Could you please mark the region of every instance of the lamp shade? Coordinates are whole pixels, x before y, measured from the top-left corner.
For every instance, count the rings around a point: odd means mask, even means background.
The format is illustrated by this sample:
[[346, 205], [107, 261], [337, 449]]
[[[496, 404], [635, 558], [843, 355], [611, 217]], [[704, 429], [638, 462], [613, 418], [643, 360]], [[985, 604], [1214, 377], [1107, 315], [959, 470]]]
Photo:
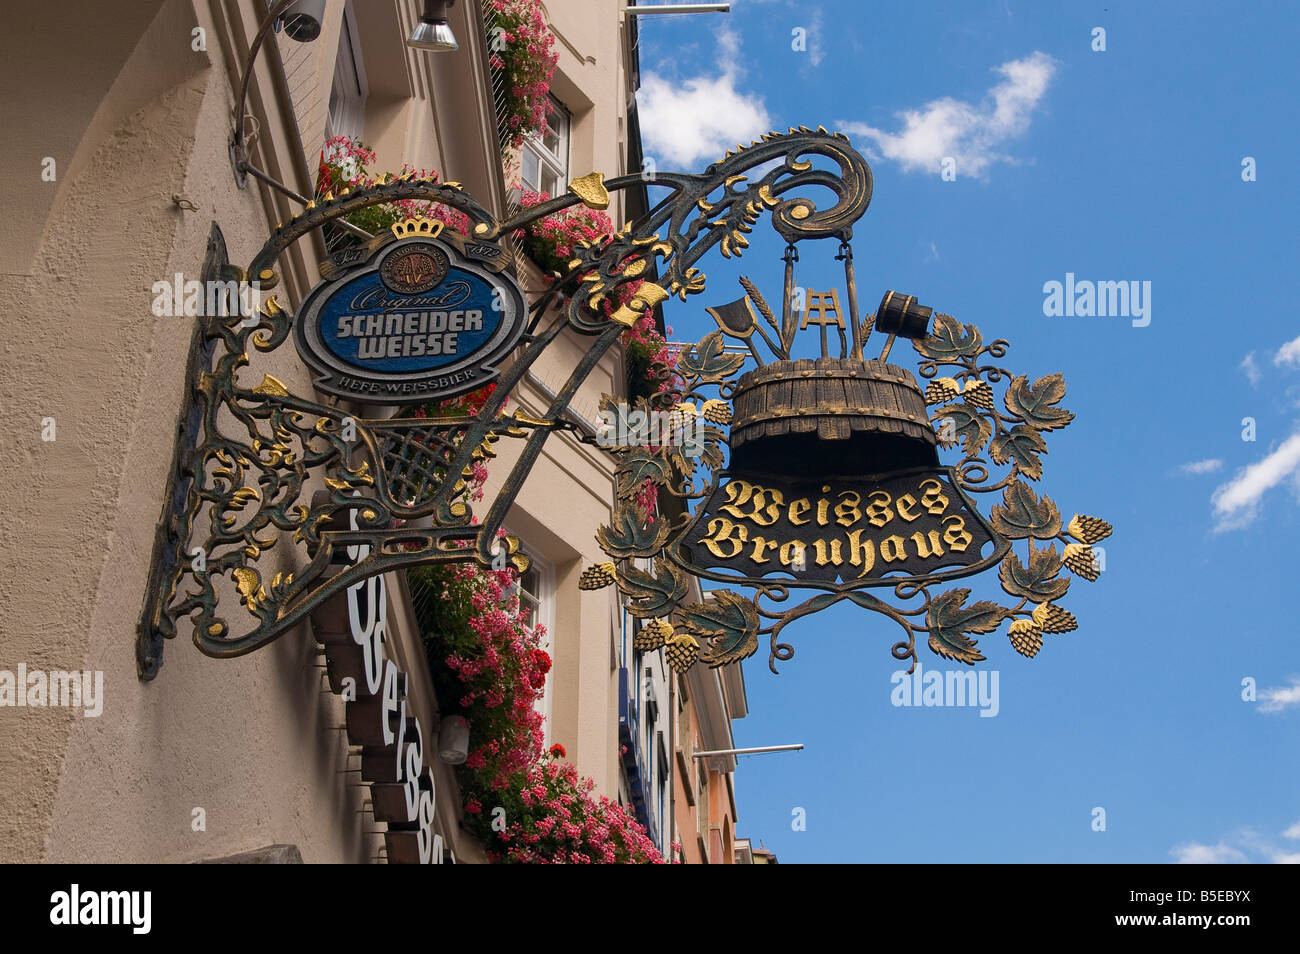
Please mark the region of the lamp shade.
[[438, 742], [438, 757], [447, 764], [458, 765], [465, 762], [468, 755], [469, 727], [465, 717], [458, 715], [443, 716], [439, 729]]
[[316, 40], [321, 33], [326, 3], [326, 0], [295, 0], [281, 15], [280, 20], [286, 35], [293, 40], [306, 43]]
[[447, 0], [425, 0], [420, 20], [406, 41], [407, 45], [413, 48], [433, 52], [449, 52], [458, 50], [458, 44], [447, 19], [447, 8], [452, 4]]

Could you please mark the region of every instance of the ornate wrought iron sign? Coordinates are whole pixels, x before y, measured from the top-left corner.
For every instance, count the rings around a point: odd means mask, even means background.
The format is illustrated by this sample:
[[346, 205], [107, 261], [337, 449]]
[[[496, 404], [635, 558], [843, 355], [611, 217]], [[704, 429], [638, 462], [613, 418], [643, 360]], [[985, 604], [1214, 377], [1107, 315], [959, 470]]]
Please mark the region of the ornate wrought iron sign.
[[314, 383], [322, 392], [379, 403], [402, 404], [442, 399], [480, 387], [496, 378], [496, 364], [518, 344], [527, 310], [519, 285], [503, 270], [510, 260], [496, 244], [467, 242], [453, 232], [438, 239], [443, 224], [417, 218], [399, 225], [371, 245], [369, 257], [343, 267], [309, 294], [294, 327], [295, 344], [304, 361], [322, 375]]
[[[850, 238], [872, 195], [872, 173], [843, 135], [801, 128], [738, 148], [700, 174], [658, 173], [654, 182], [672, 193], [641, 220], [577, 250], [564, 275], [526, 312], [499, 240], [524, 224], [578, 203], [603, 209], [610, 189], [641, 186], [641, 175], [576, 178], [568, 193], [501, 223], [456, 184], [401, 177], [320, 201], [278, 228], [246, 270], [228, 264], [215, 224], [205, 276], [275, 287], [275, 261], [297, 238], [362, 208], [407, 199], [436, 202], [466, 213], [470, 236], [439, 235], [428, 220], [410, 220], [335, 259], [296, 317], [272, 296], [253, 321], [217, 316], [203, 319], [189, 375], [192, 387], [156, 551], [155, 574], [137, 648], [141, 678], [152, 678], [161, 663], [162, 642], [188, 617], [199, 649], [218, 658], [252, 652], [293, 629], [324, 601], [384, 572], [426, 563], [505, 558], [522, 570], [527, 564], [514, 539], [497, 540], [507, 511], [553, 430], [596, 444], [562, 416], [583, 381], [629, 326], [665, 299], [702, 293], [706, 279], [694, 264], [715, 246], [727, 257], [740, 255], [762, 213], [787, 243], [783, 311], [778, 317], [746, 278], [744, 299], [708, 310], [720, 327], [655, 374], [669, 386], [635, 410], [693, 420], [693, 440], [607, 449], [618, 457], [619, 508], [598, 539], [611, 559], [583, 571], [584, 589], [618, 584], [632, 613], [645, 621], [636, 648], [665, 648], [674, 668], [732, 663], [756, 652], [760, 635], [771, 638], [770, 665], [794, 652], [777, 638], [787, 623], [845, 600], [888, 617], [905, 631], [892, 654], [915, 661], [918, 634], [943, 656], [970, 663], [983, 659], [973, 638], [1009, 620], [1012, 645], [1027, 656], [1037, 652], [1044, 634], [1075, 629], [1074, 616], [1057, 605], [1075, 575], [1097, 579], [1091, 546], [1111, 532], [1104, 520], [1078, 516], [1064, 525], [1056, 505], [1025, 482], [1041, 477], [1044, 434], [1069, 424], [1060, 374], [1029, 381], [985, 360], [1006, 355], [1006, 341], [985, 342], [979, 331], [890, 291], [875, 314], [859, 318]], [[277, 378], [248, 366], [291, 336], [324, 392], [373, 404], [405, 404], [452, 396], [494, 379], [499, 385], [474, 417], [362, 419], [334, 403], [292, 394]], [[821, 358], [795, 358], [794, 264], [799, 241], [838, 238], [847, 292], [810, 294], [802, 325], [820, 334]], [[590, 346], [539, 418], [504, 412], [505, 401], [545, 349], [565, 330], [590, 337]], [[505, 437], [522, 443], [498, 495], [476, 521], [465, 495], [470, 468]], [[931, 587], [996, 566], [1009, 605], [971, 599], [967, 587], [933, 593]], [[897, 336], [912, 339], [927, 386], [887, 359]], [[647, 481], [659, 487], [664, 513], [647, 521], [631, 504]], [[752, 590], [711, 589], [689, 606], [690, 575]], [[862, 349], [874, 329], [889, 335], [879, 358], [865, 358]], [[974, 496], [998, 491], [1002, 502], [981, 516]], [[941, 466], [937, 450], [961, 444], [962, 458]], [[824, 209], [800, 192], [811, 187], [835, 200]], [[823, 591], [783, 609], [795, 590]], [[607, 396], [605, 408], [625, 416], [630, 409]], [[248, 611], [238, 620], [228, 612], [236, 599]], [[828, 354], [832, 330], [841, 344], [839, 357]], [[756, 339], [777, 357], [764, 364]], [[1023, 561], [1010, 547], [1024, 540]]]
[[[619, 449], [621, 508], [599, 539], [611, 561], [588, 568], [579, 584], [589, 589], [618, 585], [631, 612], [645, 621], [634, 645], [643, 652], [663, 648], [679, 672], [700, 660], [716, 668], [753, 655], [762, 634], [770, 638], [769, 667], [794, 654], [778, 637], [789, 622], [847, 600], [892, 619], [904, 632], [891, 653], [916, 665], [917, 636], [942, 657], [972, 665], [984, 659], [975, 639], [1007, 623], [1012, 648], [1032, 658], [1043, 645], [1043, 636], [1077, 629], [1075, 616], [1058, 605], [1075, 575], [1094, 582], [1101, 571], [1092, 546], [1111, 534], [1109, 523], [1079, 514], [1063, 525], [1057, 505], [1025, 482], [1040, 480], [1046, 433], [1066, 426], [1074, 416], [1058, 406], [1066, 390], [1060, 373], [1032, 381], [984, 360], [1004, 358], [1009, 344], [999, 339], [986, 345], [979, 329], [919, 305], [913, 297], [887, 291], [876, 313], [860, 319], [848, 222], [828, 234], [838, 238], [845, 271], [847, 309], [836, 292], [806, 292], [802, 317], [794, 305], [795, 236], [787, 236], [784, 306], [778, 317], [751, 280], [742, 277], [745, 298], [708, 309], [719, 328], [679, 355], [675, 368], [659, 371], [676, 386], [636, 409], [644, 415], [671, 406], [677, 418], [704, 417], [703, 441]], [[648, 481], [677, 502], [679, 517], [644, 523], [631, 500]], [[1008, 604], [972, 598], [968, 587], [934, 588], [997, 567]], [[898, 336], [912, 340], [925, 392], [911, 372], [886, 360]], [[691, 576], [750, 589], [751, 595], [724, 588], [705, 590], [702, 601], [683, 606]], [[796, 332], [811, 327], [819, 334], [821, 358], [793, 359]], [[879, 358], [865, 358], [863, 349], [874, 329], [889, 334]], [[1003, 499], [985, 518], [971, 496], [998, 491]], [[959, 447], [961, 458], [941, 467], [937, 449]], [[792, 606], [781, 606], [799, 589], [824, 591]], [[761, 340], [776, 359], [766, 364], [755, 340]], [[866, 591], [891, 587], [892, 602]], [[840, 354], [831, 356], [831, 330], [839, 338]], [[739, 374], [750, 357], [759, 367]], [[1012, 549], [1024, 540], [1023, 558]]]

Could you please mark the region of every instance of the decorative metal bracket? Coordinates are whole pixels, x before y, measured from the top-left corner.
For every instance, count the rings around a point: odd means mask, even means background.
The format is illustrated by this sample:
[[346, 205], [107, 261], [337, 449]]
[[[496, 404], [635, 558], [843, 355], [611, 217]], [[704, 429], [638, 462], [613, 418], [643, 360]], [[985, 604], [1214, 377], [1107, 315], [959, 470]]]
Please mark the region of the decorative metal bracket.
[[[359, 419], [339, 407], [291, 394], [277, 378], [249, 367], [259, 355], [277, 350], [293, 331], [294, 316], [272, 295], [254, 317], [209, 317], [200, 324], [188, 374], [187, 398], [137, 651], [141, 679], [153, 678], [161, 664], [162, 640], [176, 636], [178, 620], [189, 616], [197, 648], [213, 657], [231, 657], [254, 651], [296, 627], [321, 603], [356, 582], [401, 567], [471, 559], [491, 566], [505, 516], [552, 431], [575, 427], [561, 418], [581, 384], [624, 331], [670, 295], [699, 294], [706, 282], [694, 263], [716, 245], [726, 257], [739, 254], [761, 212], [770, 212], [774, 227], [790, 242], [831, 236], [847, 242], [871, 195], [870, 169], [842, 135], [803, 128], [740, 148], [699, 174], [659, 173], [653, 181], [672, 192], [640, 221], [577, 251], [566, 274], [534, 306], [523, 344], [477, 416], [452, 418]], [[456, 184], [400, 177], [315, 202], [277, 229], [245, 270], [226, 264], [219, 231], [214, 227], [208, 274], [250, 282], [260, 295], [276, 287], [276, 260], [296, 239], [363, 208], [408, 198], [455, 208], [469, 216], [472, 242], [493, 243], [530, 222], [581, 202], [596, 208], [609, 191], [645, 184], [640, 174], [604, 181], [598, 176], [575, 181], [572, 191], [501, 223]], [[567, 327], [593, 341], [539, 419], [504, 413], [505, 400], [542, 353]], [[474, 462], [493, 455], [493, 445], [504, 436], [523, 441], [517, 461], [480, 522], [462, 496]], [[831, 190], [837, 201], [826, 209], [790, 192], [812, 186]], [[505, 539], [506, 557], [521, 570], [527, 564], [515, 540]], [[248, 612], [242, 623], [232, 623], [226, 608], [236, 598]], [[762, 177], [748, 183], [745, 172], [767, 165]], [[286, 539], [301, 550], [297, 559], [283, 553]], [[813, 166], [813, 155], [838, 167]]]

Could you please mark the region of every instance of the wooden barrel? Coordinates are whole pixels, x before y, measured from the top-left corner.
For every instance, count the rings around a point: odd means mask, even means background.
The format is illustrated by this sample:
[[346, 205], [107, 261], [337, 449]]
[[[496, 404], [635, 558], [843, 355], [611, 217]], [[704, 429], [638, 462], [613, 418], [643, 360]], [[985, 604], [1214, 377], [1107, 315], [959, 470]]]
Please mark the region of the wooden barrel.
[[814, 475], [829, 477], [887, 473], [911, 467], [938, 466], [936, 435], [930, 423], [922, 392], [910, 371], [882, 361], [823, 358], [774, 362], [744, 374], [736, 384], [731, 439], [731, 473], [795, 477]]

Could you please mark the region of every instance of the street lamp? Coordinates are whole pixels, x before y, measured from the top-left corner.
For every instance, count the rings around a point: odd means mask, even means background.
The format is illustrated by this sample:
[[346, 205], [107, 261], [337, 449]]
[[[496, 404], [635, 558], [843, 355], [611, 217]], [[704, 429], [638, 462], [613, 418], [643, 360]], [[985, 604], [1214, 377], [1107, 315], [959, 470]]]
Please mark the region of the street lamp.
[[311, 42], [318, 38], [321, 32], [326, 4], [326, 0], [294, 0], [280, 16], [279, 21], [283, 28], [285, 35], [298, 42]]
[[430, 52], [452, 52], [458, 50], [458, 45], [447, 18], [447, 10], [455, 0], [424, 0], [423, 9], [419, 22], [406, 42], [409, 47]]
[[460, 765], [466, 761], [468, 753], [469, 731], [467, 720], [462, 715], [450, 715], [443, 718], [439, 729], [438, 744], [439, 757], [445, 764]]

